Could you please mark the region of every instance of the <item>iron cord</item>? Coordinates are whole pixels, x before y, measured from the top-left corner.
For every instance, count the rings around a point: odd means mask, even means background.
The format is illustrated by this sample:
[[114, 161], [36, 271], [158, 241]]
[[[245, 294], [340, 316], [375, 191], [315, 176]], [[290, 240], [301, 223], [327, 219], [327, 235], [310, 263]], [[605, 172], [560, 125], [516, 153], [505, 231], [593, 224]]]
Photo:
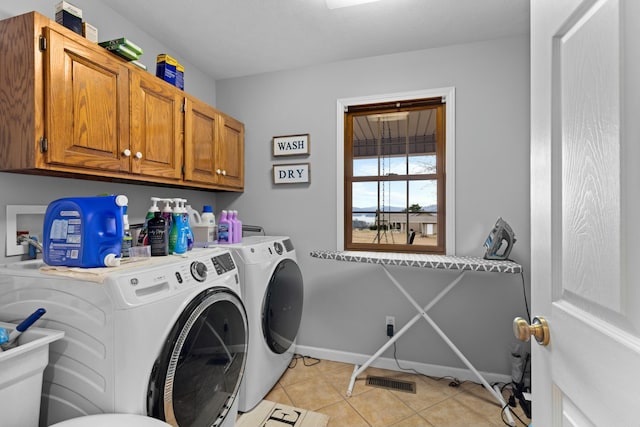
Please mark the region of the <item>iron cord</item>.
[[[524, 274], [524, 267], [522, 267], [520, 273], [522, 284], [523, 295], [525, 308], [527, 315], [527, 319], [529, 323], [530, 325], [531, 323], [531, 318], [528, 299], [527, 300], [526, 286]], [[522, 264], [513, 259], [509, 258], [506, 260], [509, 261], [522, 265]]]

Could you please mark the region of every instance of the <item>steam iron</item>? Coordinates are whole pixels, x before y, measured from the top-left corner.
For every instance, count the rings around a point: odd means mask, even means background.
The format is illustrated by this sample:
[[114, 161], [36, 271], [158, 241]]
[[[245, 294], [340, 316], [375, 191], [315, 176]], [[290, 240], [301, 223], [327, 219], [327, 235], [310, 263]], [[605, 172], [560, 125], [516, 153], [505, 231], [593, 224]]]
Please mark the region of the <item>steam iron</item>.
[[512, 249], [516, 241], [515, 235], [509, 224], [500, 217], [497, 221], [484, 243], [486, 250], [484, 258], [490, 260], [507, 260]]

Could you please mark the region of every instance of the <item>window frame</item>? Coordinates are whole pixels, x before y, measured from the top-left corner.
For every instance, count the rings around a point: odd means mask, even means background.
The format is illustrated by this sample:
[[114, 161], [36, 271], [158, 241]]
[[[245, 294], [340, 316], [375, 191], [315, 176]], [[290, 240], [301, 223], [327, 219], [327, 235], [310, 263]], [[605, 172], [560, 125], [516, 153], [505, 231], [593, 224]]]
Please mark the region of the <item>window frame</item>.
[[[337, 152], [336, 164], [337, 168], [337, 250], [345, 250], [345, 221], [351, 218], [351, 212], [347, 213], [345, 203], [346, 182], [344, 157], [345, 143], [345, 114], [350, 106], [361, 106], [369, 104], [377, 104], [401, 101], [441, 97], [445, 103], [445, 163], [445, 192], [444, 199], [446, 203], [445, 215], [446, 229], [444, 240], [446, 242], [445, 253], [449, 255], [455, 255], [455, 88], [451, 87], [399, 93], [377, 95], [355, 98], [345, 98], [337, 100], [337, 124], [336, 128]], [[384, 245], [379, 250], [389, 252], [407, 252], [405, 245]], [[361, 250], [373, 250], [368, 248]], [[424, 253], [428, 251], [419, 251]]]

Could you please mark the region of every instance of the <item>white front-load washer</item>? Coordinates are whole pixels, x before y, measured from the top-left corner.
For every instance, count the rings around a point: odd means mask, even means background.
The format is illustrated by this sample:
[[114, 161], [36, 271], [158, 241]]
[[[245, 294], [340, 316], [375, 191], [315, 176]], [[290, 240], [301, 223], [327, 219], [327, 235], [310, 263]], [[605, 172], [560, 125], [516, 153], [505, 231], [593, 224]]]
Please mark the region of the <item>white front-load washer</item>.
[[293, 356], [303, 308], [303, 277], [297, 262], [295, 249], [289, 237], [281, 236], [249, 236], [243, 238], [242, 242], [223, 246], [230, 250], [237, 264], [240, 275], [243, 301], [247, 310], [249, 325], [249, 345], [245, 375], [240, 386], [238, 408], [240, 412], [250, 411], [261, 401], [276, 383], [287, 368]]
[[154, 257], [112, 268], [45, 272], [41, 261], [8, 264], [0, 267], [0, 320], [15, 323], [41, 306], [47, 310], [36, 326], [65, 331], [64, 338], [50, 345], [49, 363], [44, 372], [40, 425], [44, 426], [80, 416], [105, 413], [126, 413], [152, 416], [175, 426], [234, 426], [237, 415], [237, 394], [245, 368], [248, 343], [248, 320], [240, 295], [239, 274], [230, 252], [224, 248], [193, 249], [183, 256]]

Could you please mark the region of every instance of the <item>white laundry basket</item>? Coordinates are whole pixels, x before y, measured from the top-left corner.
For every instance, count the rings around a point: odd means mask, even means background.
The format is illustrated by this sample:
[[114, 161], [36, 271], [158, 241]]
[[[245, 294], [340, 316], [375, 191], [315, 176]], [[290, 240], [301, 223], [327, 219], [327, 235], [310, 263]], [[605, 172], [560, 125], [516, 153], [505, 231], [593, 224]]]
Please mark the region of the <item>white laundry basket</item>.
[[[28, 329], [18, 337], [18, 346], [4, 351], [0, 353], [0, 415], [0, 424], [4, 427], [38, 427], [43, 377], [43, 372], [48, 363], [49, 353], [49, 343], [61, 339], [65, 332], [33, 327]], [[0, 322], [0, 326], [10, 331], [18, 325]]]

